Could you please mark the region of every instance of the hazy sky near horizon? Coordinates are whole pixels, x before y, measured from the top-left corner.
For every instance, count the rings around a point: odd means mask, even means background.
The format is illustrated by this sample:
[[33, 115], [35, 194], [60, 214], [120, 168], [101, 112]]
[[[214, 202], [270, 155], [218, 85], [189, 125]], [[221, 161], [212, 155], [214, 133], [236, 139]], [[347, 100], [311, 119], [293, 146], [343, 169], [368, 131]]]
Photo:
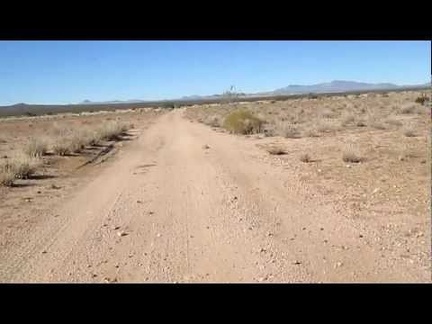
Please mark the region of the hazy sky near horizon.
[[209, 95], [221, 93], [234, 84], [238, 90], [248, 93], [273, 90], [293, 84], [312, 84], [337, 80], [345, 80], [375, 83], [381, 82], [401, 84], [422, 84], [430, 81], [431, 71], [431, 43], [426, 41], [0, 41], [0, 105], [8, 105], [22, 102], [30, 104], [61, 104], [78, 103], [85, 100], [98, 101], [127, 100], [135, 99], [154, 100], [176, 98], [192, 95]]

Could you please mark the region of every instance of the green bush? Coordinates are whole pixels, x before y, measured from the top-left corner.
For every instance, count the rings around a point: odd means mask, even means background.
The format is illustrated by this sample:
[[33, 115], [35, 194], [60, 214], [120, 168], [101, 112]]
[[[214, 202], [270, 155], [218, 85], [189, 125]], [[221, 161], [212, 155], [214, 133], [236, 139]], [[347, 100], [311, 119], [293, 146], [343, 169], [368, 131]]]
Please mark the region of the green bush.
[[228, 130], [229, 132], [237, 134], [249, 134], [260, 133], [262, 129], [263, 121], [252, 114], [251, 112], [243, 110], [237, 110], [232, 112], [225, 118], [224, 123], [224, 128]]

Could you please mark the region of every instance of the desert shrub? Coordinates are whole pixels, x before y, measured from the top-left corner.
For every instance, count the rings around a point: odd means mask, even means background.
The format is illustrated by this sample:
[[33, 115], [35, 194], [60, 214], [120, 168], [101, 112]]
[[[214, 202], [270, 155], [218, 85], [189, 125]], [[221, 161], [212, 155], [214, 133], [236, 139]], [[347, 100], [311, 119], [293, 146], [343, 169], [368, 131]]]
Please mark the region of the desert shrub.
[[317, 130], [320, 132], [330, 132], [336, 130], [338, 130], [338, 126], [336, 125], [334, 121], [326, 119], [318, 121]]
[[68, 141], [70, 150], [71, 151], [75, 153], [78, 153], [82, 151], [88, 143], [88, 138], [85, 132], [78, 132], [74, 134], [73, 135]]
[[355, 163], [359, 163], [364, 161], [365, 160], [364, 157], [362, 157], [358, 150], [357, 151], [354, 147], [350, 146], [345, 149], [342, 155], [342, 158], [344, 162]]
[[267, 152], [272, 155], [284, 155], [288, 153], [283, 149], [279, 147], [271, 147], [267, 149]]
[[348, 126], [350, 124], [354, 123], [355, 119], [354, 115], [350, 113], [346, 113], [342, 116], [341, 121], [341, 125], [344, 126]]
[[320, 135], [318, 131], [316, 126], [314, 125], [307, 125], [304, 129], [303, 134], [304, 136], [309, 137], [320, 137]]
[[367, 125], [366, 121], [362, 119], [360, 119], [356, 121], [355, 124], [357, 127], [366, 127]]
[[57, 137], [66, 137], [71, 135], [72, 134], [72, 130], [64, 125], [56, 123], [54, 123], [53, 130], [52, 129], [53, 134]]
[[320, 112], [320, 116], [323, 118], [334, 118], [336, 117], [336, 113], [329, 109], [324, 109], [324, 110]]
[[0, 186], [12, 186], [14, 182], [15, 176], [10, 167], [8, 162], [3, 160], [0, 160]]
[[163, 104], [162, 105], [161, 107], [165, 109], [174, 109], [176, 107], [175, 103], [171, 102], [167, 102]]
[[368, 123], [370, 127], [374, 128], [375, 129], [381, 130], [385, 130], [386, 128], [385, 124], [379, 120], [377, 119], [373, 120], [371, 119]]
[[407, 104], [400, 107], [399, 112], [402, 114], [411, 114], [415, 112], [416, 110], [416, 105], [412, 104]]
[[390, 116], [385, 122], [390, 125], [395, 126], [401, 126], [402, 124], [402, 122], [394, 117]]
[[305, 153], [306, 154], [302, 154], [300, 157], [300, 161], [306, 163], [312, 162], [312, 160], [309, 154]]
[[57, 155], [63, 156], [67, 155], [71, 153], [71, 147], [70, 142], [66, 139], [68, 138], [62, 137], [64, 138], [59, 138], [52, 146], [53, 153]]
[[424, 96], [419, 96], [421, 97], [417, 97], [415, 100], [415, 104], [416, 103], [423, 105], [428, 101], [428, 97]]
[[291, 123], [284, 123], [280, 122], [276, 124], [276, 134], [283, 137], [288, 138], [300, 138], [301, 136], [301, 134], [298, 128], [299, 127], [297, 127]]
[[27, 156], [29, 155], [20, 154], [20, 155], [15, 156], [3, 163], [2, 170], [6, 173], [14, 174], [14, 178], [24, 179], [28, 179], [32, 174], [34, 174], [37, 168], [40, 164], [40, 160], [36, 158]]
[[408, 124], [403, 127], [403, 134], [407, 137], [414, 137], [416, 136], [416, 132], [413, 124]]
[[220, 127], [221, 125], [221, 121], [219, 117], [217, 116], [208, 116], [204, 121], [205, 124], [210, 126], [213, 127]]
[[45, 140], [37, 138], [32, 138], [29, 143], [28, 142], [24, 148], [24, 153], [31, 157], [39, 157], [45, 155], [47, 151], [47, 144]]
[[228, 130], [229, 132], [237, 134], [249, 134], [260, 133], [262, 129], [263, 121], [254, 115], [250, 112], [245, 110], [237, 110], [232, 112], [225, 118], [224, 123], [224, 128]]
[[105, 124], [101, 127], [100, 127], [98, 131], [101, 139], [110, 141], [115, 140], [119, 140], [121, 135], [127, 130], [127, 126], [118, 122], [111, 122], [106, 124]]
[[0, 166], [0, 186], [12, 186], [14, 182], [15, 176], [10, 170], [2, 170]]

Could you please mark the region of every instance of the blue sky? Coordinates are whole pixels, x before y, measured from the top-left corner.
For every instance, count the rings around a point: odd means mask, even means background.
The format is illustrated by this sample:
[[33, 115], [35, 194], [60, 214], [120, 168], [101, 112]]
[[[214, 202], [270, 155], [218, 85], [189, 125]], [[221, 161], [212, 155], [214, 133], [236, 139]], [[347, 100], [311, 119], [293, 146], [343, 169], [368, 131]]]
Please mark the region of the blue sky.
[[101, 101], [138, 99], [149, 100], [176, 98], [188, 95], [209, 95], [223, 92], [232, 85], [244, 92], [268, 91], [294, 84], [309, 84], [339, 80], [348, 80], [366, 82], [389, 82], [399, 84], [416, 84], [429, 82], [431, 70], [431, 42], [418, 41], [209, 41], [0, 41], [0, 106], [22, 102], [26, 103], [59, 104], [78, 103], [84, 100]]

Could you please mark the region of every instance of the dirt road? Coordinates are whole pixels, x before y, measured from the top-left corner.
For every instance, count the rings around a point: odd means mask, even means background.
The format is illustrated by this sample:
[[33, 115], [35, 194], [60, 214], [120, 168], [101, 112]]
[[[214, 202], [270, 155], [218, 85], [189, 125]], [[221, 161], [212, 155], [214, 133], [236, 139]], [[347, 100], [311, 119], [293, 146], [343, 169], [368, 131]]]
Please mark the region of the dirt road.
[[400, 257], [397, 250], [382, 250], [387, 242], [377, 240], [381, 235], [377, 229], [345, 217], [337, 203], [324, 203], [311, 187], [303, 185], [288, 168], [268, 163], [266, 159], [272, 158], [247, 139], [213, 131], [209, 127], [189, 121], [182, 117], [183, 110], [176, 110], [163, 116], [109, 163], [100, 174], [61, 203], [53, 206], [52, 213], [13, 245], [0, 252], [0, 282], [396, 282], [430, 282], [430, 263], [418, 264]]

